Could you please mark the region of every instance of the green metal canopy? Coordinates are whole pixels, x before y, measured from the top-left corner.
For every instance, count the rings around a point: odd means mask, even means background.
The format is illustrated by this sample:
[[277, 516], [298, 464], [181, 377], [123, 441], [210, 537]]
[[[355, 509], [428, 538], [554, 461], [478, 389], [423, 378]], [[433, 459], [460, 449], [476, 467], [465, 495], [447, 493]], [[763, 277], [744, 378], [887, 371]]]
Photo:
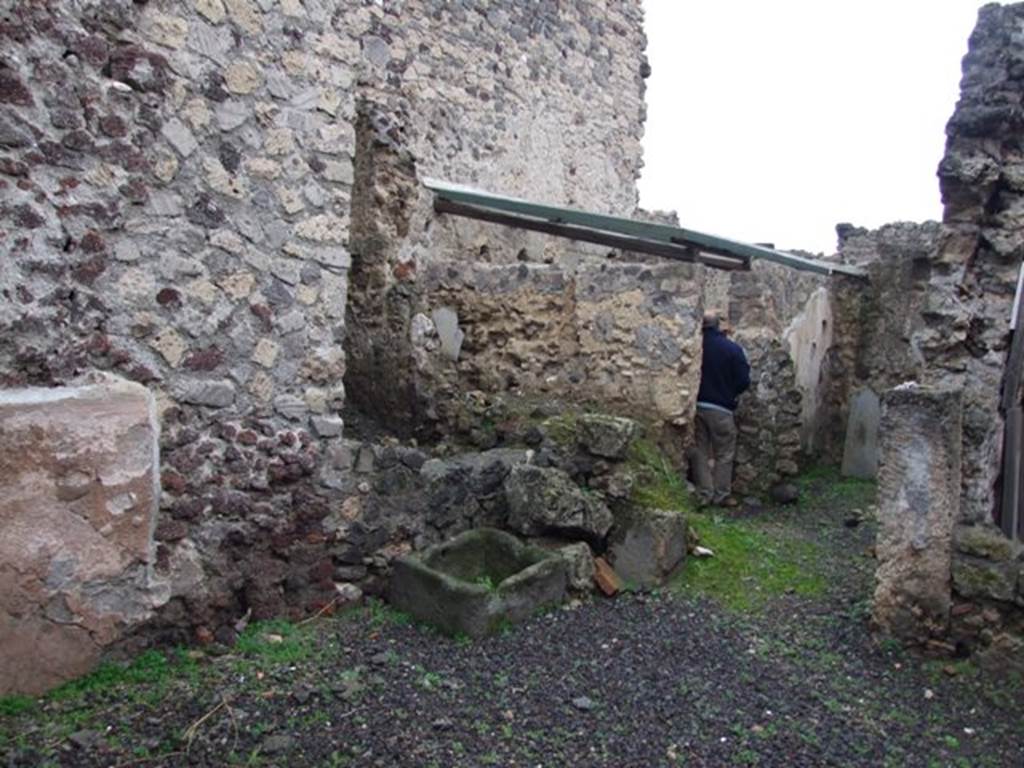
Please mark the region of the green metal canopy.
[[434, 179], [424, 179], [424, 185], [435, 193], [434, 207], [436, 211], [577, 240], [605, 245], [628, 251], [648, 253], [679, 261], [694, 262], [725, 270], [749, 270], [752, 260], [760, 259], [796, 269], [827, 275], [839, 274], [866, 279], [866, 272], [859, 267], [805, 258], [764, 246], [744, 243], [677, 227], [525, 201]]

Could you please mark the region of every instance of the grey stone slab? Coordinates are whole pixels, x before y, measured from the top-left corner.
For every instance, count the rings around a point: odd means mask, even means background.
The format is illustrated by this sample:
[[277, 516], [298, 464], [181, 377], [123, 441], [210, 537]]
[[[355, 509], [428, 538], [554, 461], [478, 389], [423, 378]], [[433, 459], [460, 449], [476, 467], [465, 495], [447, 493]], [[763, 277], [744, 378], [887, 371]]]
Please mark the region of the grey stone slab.
[[442, 353], [454, 362], [458, 360], [464, 338], [464, 332], [459, 328], [457, 312], [448, 307], [442, 307], [432, 311], [432, 317], [441, 346]]
[[881, 415], [879, 398], [871, 389], [863, 389], [854, 396], [851, 402], [844, 447], [843, 461], [841, 471], [843, 475], [867, 479], [874, 479], [878, 472], [878, 432]]

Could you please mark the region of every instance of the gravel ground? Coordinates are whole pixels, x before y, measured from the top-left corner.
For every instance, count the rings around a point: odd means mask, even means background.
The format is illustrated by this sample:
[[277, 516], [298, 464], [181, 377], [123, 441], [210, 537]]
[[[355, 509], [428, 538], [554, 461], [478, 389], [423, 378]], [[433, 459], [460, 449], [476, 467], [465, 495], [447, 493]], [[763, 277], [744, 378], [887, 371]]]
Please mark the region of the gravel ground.
[[848, 511], [835, 502], [762, 512], [765, 526], [819, 543], [830, 587], [819, 598], [780, 594], [755, 613], [732, 613], [704, 597], [665, 592], [597, 600], [548, 613], [503, 634], [478, 642], [443, 638], [376, 605], [295, 629], [265, 625], [245, 645], [228, 651], [180, 652], [170, 667], [137, 664], [134, 678], [42, 700], [24, 711], [0, 715], [0, 766], [439, 766], [1013, 766], [1024, 766], [1024, 687], [1019, 679], [991, 678], [967, 662], [927, 661], [872, 642], [865, 625], [873, 561], [864, 555], [874, 537], [870, 523], [845, 527]]

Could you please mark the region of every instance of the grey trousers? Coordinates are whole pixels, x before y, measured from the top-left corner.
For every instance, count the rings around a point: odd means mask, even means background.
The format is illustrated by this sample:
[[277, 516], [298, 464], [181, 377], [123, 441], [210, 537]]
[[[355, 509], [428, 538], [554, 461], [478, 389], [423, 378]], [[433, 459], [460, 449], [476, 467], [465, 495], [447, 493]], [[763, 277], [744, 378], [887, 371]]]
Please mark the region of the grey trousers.
[[[696, 412], [694, 463], [694, 476], [698, 489], [698, 493], [705, 501], [720, 502], [730, 496], [737, 432], [733, 414], [712, 409], [698, 408]], [[710, 459], [714, 462], [713, 471], [710, 465]]]

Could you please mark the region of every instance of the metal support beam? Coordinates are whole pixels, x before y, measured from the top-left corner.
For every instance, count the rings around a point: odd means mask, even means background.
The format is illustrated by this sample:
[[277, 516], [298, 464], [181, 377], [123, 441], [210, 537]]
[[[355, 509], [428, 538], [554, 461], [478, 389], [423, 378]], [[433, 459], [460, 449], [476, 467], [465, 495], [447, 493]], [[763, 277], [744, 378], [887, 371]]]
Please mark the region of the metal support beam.
[[726, 255], [722, 256], [701, 252], [691, 247], [658, 242], [629, 237], [557, 223], [500, 213], [477, 207], [451, 201], [439, 196], [435, 198], [434, 209], [440, 213], [446, 213], [516, 228], [539, 232], [560, 237], [607, 246], [626, 251], [650, 254], [677, 261], [706, 264], [722, 270], [750, 270], [749, 260]]
[[[867, 273], [862, 267], [827, 262], [803, 257], [766, 247], [739, 242], [683, 228], [531, 202], [431, 179], [423, 179], [424, 185], [435, 193], [436, 198], [490, 212], [502, 213], [516, 218], [525, 217], [530, 221], [568, 226], [587, 232], [595, 231], [610, 235], [691, 248], [703, 252], [742, 260], [748, 264], [751, 260], [760, 259], [796, 269], [826, 275], [838, 274], [867, 280]], [[578, 230], [573, 239], [580, 239]]]

